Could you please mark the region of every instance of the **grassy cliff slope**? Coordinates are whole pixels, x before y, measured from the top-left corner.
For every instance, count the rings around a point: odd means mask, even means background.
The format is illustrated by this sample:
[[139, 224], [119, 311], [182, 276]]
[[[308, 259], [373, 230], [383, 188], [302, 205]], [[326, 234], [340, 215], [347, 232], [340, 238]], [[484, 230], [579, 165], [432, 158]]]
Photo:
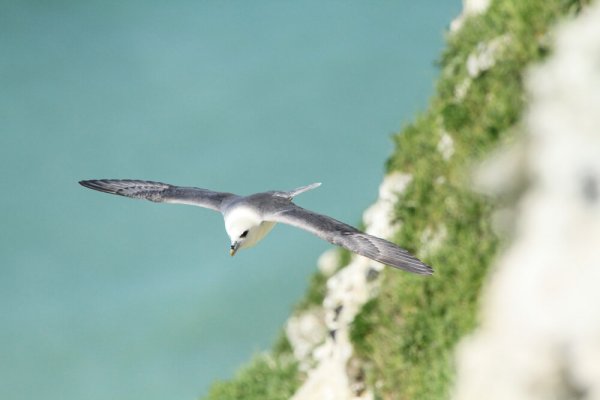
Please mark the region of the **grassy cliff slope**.
[[[558, 20], [579, 11], [585, 2], [560, 0], [504, 0], [493, 2], [485, 14], [468, 20], [461, 30], [450, 36], [441, 63], [441, 73], [436, 95], [431, 101], [429, 110], [396, 136], [396, 151], [388, 163], [389, 171], [398, 170], [413, 174], [413, 183], [397, 204], [396, 215], [404, 224], [396, 238], [397, 242], [416, 252], [429, 246], [432, 238], [441, 237], [440, 245], [425, 256], [427, 262], [436, 267], [436, 276], [426, 280], [388, 270], [379, 296], [366, 305], [354, 324], [353, 338], [356, 350], [366, 362], [369, 379], [378, 396], [385, 399], [447, 399], [453, 376], [453, 348], [459, 339], [474, 328], [476, 321], [475, 311], [483, 279], [498, 246], [498, 240], [492, 230], [491, 217], [494, 206], [489, 200], [471, 191], [470, 177], [473, 165], [501, 143], [511, 141], [526, 104], [523, 88], [523, 74], [527, 66], [541, 59], [551, 51], [547, 46], [552, 29]], [[443, 134], [452, 138], [454, 153], [446, 160], [438, 149]], [[492, 52], [495, 63], [478, 73], [475, 60], [484, 58], [486, 51]]]
[[[427, 280], [389, 269], [385, 271], [379, 296], [367, 303], [354, 322], [352, 338], [357, 355], [363, 362], [369, 386], [378, 399], [442, 399], [448, 397], [454, 374], [452, 365], [453, 349], [458, 340], [473, 329], [476, 323], [475, 311], [482, 282], [499, 243], [492, 229], [491, 217], [495, 206], [487, 199], [471, 191], [470, 173], [473, 165], [501, 143], [510, 141], [516, 129], [527, 100], [524, 96], [522, 76], [527, 66], [545, 57], [551, 50], [548, 45], [553, 26], [561, 19], [578, 13], [588, 0], [501, 0], [493, 2], [485, 14], [468, 19], [459, 31], [449, 35], [447, 48], [440, 60], [441, 74], [429, 108], [395, 137], [396, 150], [388, 162], [388, 170], [407, 172], [413, 175], [412, 183], [397, 204], [395, 217], [403, 223], [395, 239], [404, 247], [415, 252], [436, 268], [436, 274]], [[282, 337], [270, 354], [257, 356], [231, 380], [214, 384], [206, 399], [286, 399], [291, 397], [303, 380], [286, 339]], [[325, 279], [317, 273], [302, 304], [303, 308], [322, 301]]]

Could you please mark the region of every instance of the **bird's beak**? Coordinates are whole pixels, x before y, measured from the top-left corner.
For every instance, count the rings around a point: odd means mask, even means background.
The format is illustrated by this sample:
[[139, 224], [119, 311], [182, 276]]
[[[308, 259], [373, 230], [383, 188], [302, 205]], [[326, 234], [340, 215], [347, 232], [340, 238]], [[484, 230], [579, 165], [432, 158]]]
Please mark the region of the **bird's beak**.
[[230, 248], [230, 255], [233, 256], [235, 255], [238, 249], [240, 244], [237, 241], [233, 243]]

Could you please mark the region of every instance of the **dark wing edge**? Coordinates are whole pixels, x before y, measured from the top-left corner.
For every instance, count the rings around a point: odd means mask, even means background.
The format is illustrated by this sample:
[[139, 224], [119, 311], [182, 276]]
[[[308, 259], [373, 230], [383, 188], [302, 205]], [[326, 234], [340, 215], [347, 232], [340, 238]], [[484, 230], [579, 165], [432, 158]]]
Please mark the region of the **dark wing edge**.
[[345, 248], [353, 252], [384, 264], [413, 273], [423, 275], [433, 275], [433, 269], [411, 254], [406, 250], [389, 241], [364, 233], [349, 225], [343, 223], [330, 217], [307, 210], [291, 203], [289, 207], [269, 215], [266, 219], [294, 226], [306, 230], [331, 243]]
[[159, 182], [139, 180], [121, 179], [100, 179], [98, 180], [85, 180], [79, 181], [79, 184], [85, 187], [102, 192], [112, 194], [139, 199], [145, 199], [154, 202], [192, 205], [211, 209], [220, 212], [223, 201], [236, 195], [230, 193], [216, 192], [205, 189], [190, 187], [181, 187]]

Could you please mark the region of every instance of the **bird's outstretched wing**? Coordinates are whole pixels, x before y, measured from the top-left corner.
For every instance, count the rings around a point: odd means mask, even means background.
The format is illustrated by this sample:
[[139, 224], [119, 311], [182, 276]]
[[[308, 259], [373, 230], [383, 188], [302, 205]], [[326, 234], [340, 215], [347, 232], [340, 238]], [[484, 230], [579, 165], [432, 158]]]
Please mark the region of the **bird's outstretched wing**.
[[149, 200], [155, 202], [174, 203], [192, 205], [207, 208], [219, 211], [224, 200], [237, 196], [230, 193], [216, 192], [205, 189], [190, 187], [180, 187], [159, 182], [136, 180], [100, 179], [102, 180], [86, 180], [78, 182], [83, 186], [98, 191], [134, 198]]
[[417, 274], [428, 275], [433, 274], [433, 269], [412, 255], [406, 250], [386, 240], [361, 232], [355, 228], [327, 216], [310, 211], [293, 204], [264, 217], [266, 220], [288, 224], [308, 231], [329, 242], [376, 261]]

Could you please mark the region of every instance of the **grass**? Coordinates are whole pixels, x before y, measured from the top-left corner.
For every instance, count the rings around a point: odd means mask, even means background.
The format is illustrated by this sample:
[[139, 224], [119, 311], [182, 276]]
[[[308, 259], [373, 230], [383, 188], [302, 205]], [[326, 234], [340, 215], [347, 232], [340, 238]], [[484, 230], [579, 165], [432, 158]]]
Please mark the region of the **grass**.
[[[436, 95], [431, 101], [429, 109], [395, 137], [396, 151], [388, 163], [388, 169], [413, 173], [413, 181], [396, 206], [396, 217], [404, 223], [395, 240], [416, 253], [423, 245], [422, 238], [426, 230], [438, 230], [443, 226], [447, 234], [442, 245], [425, 259], [437, 269], [433, 278], [423, 278], [386, 270], [380, 295], [365, 306], [354, 322], [351, 336], [356, 352], [366, 363], [368, 381], [379, 399], [443, 399], [449, 397], [453, 376], [452, 360], [453, 350], [458, 341], [475, 327], [477, 306], [482, 283], [500, 242], [493, 232], [490, 221], [495, 206], [490, 200], [472, 192], [469, 179], [473, 165], [501, 143], [512, 140], [525, 107], [526, 99], [523, 87], [523, 74], [527, 66], [544, 58], [551, 50], [548, 45], [551, 29], [561, 18], [578, 12], [587, 1], [543, 0], [530, 1], [505, 0], [494, 2], [486, 14], [468, 21], [457, 34], [448, 38], [448, 47], [441, 59], [441, 73]], [[468, 79], [466, 60], [479, 43], [489, 41], [502, 35], [508, 37], [495, 65], [472, 80], [464, 97], [457, 99], [456, 88]], [[436, 149], [443, 131], [453, 137], [455, 153], [447, 162]]]
[[[441, 74], [428, 110], [395, 137], [396, 150], [387, 163], [388, 170], [410, 172], [414, 178], [396, 207], [394, 216], [404, 224], [394, 240], [417, 254], [423, 247], [424, 232], [444, 229], [446, 233], [444, 242], [425, 258], [436, 270], [435, 276], [424, 278], [388, 269], [384, 273], [380, 295], [365, 305], [352, 326], [351, 337], [356, 353], [365, 363], [368, 382], [377, 399], [448, 399], [453, 377], [452, 356], [455, 344], [476, 326], [476, 312], [482, 283], [500, 242], [493, 232], [490, 221], [495, 204], [471, 191], [469, 178], [472, 166], [500, 144], [513, 139], [527, 101], [523, 87], [523, 74], [528, 65], [539, 61], [551, 52], [551, 29], [561, 19], [578, 13], [589, 1], [585, 0], [505, 0], [493, 2], [488, 12], [466, 22], [461, 30], [448, 38], [448, 46], [440, 61]], [[210, 400], [249, 399], [289, 399], [300, 384], [302, 379], [285, 336], [281, 335], [270, 355], [258, 355], [231, 380], [214, 384], [206, 398]], [[494, 66], [473, 79], [463, 97], [457, 98], [456, 91], [468, 78], [466, 60], [479, 43], [489, 41], [502, 35], [508, 38]], [[317, 272], [311, 280], [305, 297], [295, 308], [296, 312], [321, 304], [325, 293], [326, 277]], [[447, 161], [436, 149], [444, 131], [454, 139], [454, 155]], [[342, 253], [343, 260], [349, 258], [347, 253]]]
[[263, 400], [268, 399], [288, 399], [292, 396], [299, 384], [299, 377], [296, 363], [290, 353], [285, 356], [264, 354], [255, 356], [253, 360], [246, 366], [241, 369], [232, 380], [220, 382], [213, 384], [206, 398], [223, 400], [228, 399]]

